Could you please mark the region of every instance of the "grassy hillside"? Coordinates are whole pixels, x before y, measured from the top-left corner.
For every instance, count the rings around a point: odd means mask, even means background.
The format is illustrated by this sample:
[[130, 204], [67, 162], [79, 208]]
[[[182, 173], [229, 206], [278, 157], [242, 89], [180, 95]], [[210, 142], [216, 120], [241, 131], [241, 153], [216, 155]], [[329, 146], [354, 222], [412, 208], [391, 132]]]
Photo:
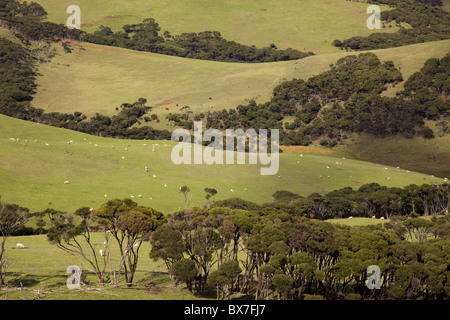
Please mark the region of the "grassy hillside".
[[[84, 51], [75, 45], [72, 53], [66, 55], [60, 46], [56, 47], [58, 54], [50, 64], [43, 64], [39, 66], [38, 89], [32, 104], [47, 111], [73, 112], [80, 111], [90, 116], [97, 112], [107, 115], [115, 113], [115, 108], [124, 102], [132, 102], [141, 97], [147, 98], [149, 105], [154, 107], [151, 113], [156, 113], [162, 122], [154, 128], [163, 128], [167, 123], [163, 121], [168, 112], [177, 113], [181, 107], [188, 105], [195, 112], [200, 112], [233, 108], [252, 99], [262, 103], [268, 100], [274, 87], [282, 81], [297, 78], [307, 79], [326, 70], [341, 57], [355, 53], [342, 52], [318, 55], [295, 61], [258, 64], [242, 64], [215, 62], [180, 58], [90, 44], [82, 44]], [[450, 44], [449, 40], [374, 51], [383, 61], [392, 60], [406, 79], [414, 72], [420, 70], [426, 60], [431, 57], [442, 58], [447, 52]], [[392, 95], [403, 86], [399, 85], [394, 88], [389, 88], [386, 94]]]
[[[249, 45], [254, 45], [261, 47], [274, 43], [281, 49], [290, 48], [318, 53], [337, 52], [336, 48], [330, 45], [334, 39], [344, 39], [358, 35], [365, 36], [373, 32], [366, 27], [366, 21], [369, 16], [366, 12], [367, 4], [342, 0], [321, 1], [309, 0], [289, 0], [278, 3], [270, 0], [183, 1], [160, 0], [144, 1], [140, 0], [122, 1], [112, 1], [102, 0], [96, 1], [80, 0], [75, 3], [69, 0], [36, 0], [48, 11], [48, 20], [64, 24], [69, 16], [66, 12], [68, 5], [77, 4], [81, 10], [81, 17], [82, 29], [88, 32], [96, 31], [102, 25], [111, 27], [114, 31], [120, 30], [123, 25], [137, 23], [146, 18], [153, 18], [160, 24], [162, 32], [166, 30], [175, 35], [185, 32], [219, 31], [226, 39]], [[382, 29], [387, 32], [395, 32], [397, 27]], [[382, 10], [389, 10], [388, 6], [381, 6]]]
[[[259, 165], [173, 165], [170, 156], [174, 143], [169, 141], [131, 141], [97, 137], [71, 131], [0, 116], [0, 150], [0, 163], [4, 164], [0, 167], [0, 193], [3, 201], [20, 204], [33, 210], [41, 210], [49, 207], [65, 211], [72, 211], [82, 206], [95, 207], [115, 197], [122, 198], [134, 196], [134, 200], [143, 205], [150, 206], [167, 213], [184, 206], [184, 199], [178, 188], [186, 184], [191, 190], [191, 205], [202, 205], [205, 201], [203, 188], [208, 187], [218, 189], [216, 200], [234, 197], [240, 197], [260, 204], [272, 200], [271, 195], [278, 190], [288, 190], [305, 196], [315, 192], [322, 193], [347, 186], [357, 188], [364, 183], [375, 182], [389, 186], [402, 186], [414, 183], [441, 183], [442, 179], [394, 168], [351, 159], [343, 159], [332, 154], [305, 153], [301, 158], [298, 153], [280, 154], [280, 170], [275, 176], [260, 176]], [[158, 144], [155, 152], [152, 151], [152, 144]], [[143, 169], [146, 165], [149, 169], [148, 173]], [[67, 179], [71, 184], [64, 184]]]
[[450, 178], [450, 136], [447, 135], [429, 140], [421, 138], [409, 139], [396, 137], [384, 139], [379, 139], [365, 136], [357, 138], [355, 142], [348, 145], [345, 149], [359, 159], [394, 166], [400, 166], [401, 168], [418, 171], [433, 175]]

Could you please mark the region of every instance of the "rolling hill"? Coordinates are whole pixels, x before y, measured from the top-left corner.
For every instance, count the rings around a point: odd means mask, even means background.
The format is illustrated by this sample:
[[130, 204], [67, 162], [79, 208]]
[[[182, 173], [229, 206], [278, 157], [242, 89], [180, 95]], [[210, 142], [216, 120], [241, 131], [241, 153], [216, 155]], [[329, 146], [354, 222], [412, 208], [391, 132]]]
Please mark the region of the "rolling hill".
[[[132, 197], [139, 203], [169, 213], [184, 206], [184, 198], [178, 188], [186, 184], [191, 190], [191, 205], [203, 206], [206, 187], [218, 189], [215, 200], [238, 197], [261, 204], [270, 201], [275, 191], [286, 190], [306, 196], [314, 192], [322, 193], [349, 186], [357, 188], [363, 184], [373, 182], [388, 186], [403, 186], [411, 184], [441, 183], [442, 179], [423, 174], [352, 159], [343, 159], [342, 154], [321, 153], [313, 148], [302, 148], [303, 157], [299, 157], [299, 152], [280, 154], [280, 167], [278, 173], [272, 176], [260, 176], [259, 165], [173, 165], [170, 155], [175, 142], [169, 141], [134, 141], [98, 137], [6, 117], [0, 115], [0, 161], [3, 165], [0, 169], [0, 193], [3, 201], [19, 204], [35, 211], [51, 208], [71, 212], [83, 206], [96, 207], [110, 199]], [[149, 167], [149, 173], [144, 170], [145, 166]], [[152, 151], [153, 144], [156, 151]]]
[[[366, 12], [367, 5], [363, 3], [340, 0], [323, 1], [307, 0], [298, 1], [290, 0], [277, 3], [269, 0], [252, 1], [238, 0], [214, 1], [179, 1], [163, 0], [141, 1], [137, 0], [125, 1], [121, 0], [112, 2], [105, 0], [94, 1], [82, 0], [76, 3], [81, 8], [81, 29], [88, 32], [96, 31], [102, 25], [110, 27], [113, 31], [121, 30], [123, 25], [128, 24], [138, 23], [147, 18], [154, 18], [160, 25], [162, 31], [168, 30], [173, 36], [185, 32], [218, 31], [227, 39], [248, 45], [263, 47], [273, 43], [280, 49], [291, 48], [318, 53], [338, 52], [337, 48], [331, 46], [332, 41], [338, 38], [347, 38], [358, 35], [365, 36], [373, 32], [366, 27], [366, 21], [369, 16]], [[48, 20], [64, 24], [69, 16], [66, 12], [67, 7], [75, 3], [69, 0], [36, 0], [48, 11]], [[384, 32], [394, 32], [399, 29], [392, 24], [392, 28], [383, 29]], [[379, 6], [383, 10], [390, 10], [388, 6]]]

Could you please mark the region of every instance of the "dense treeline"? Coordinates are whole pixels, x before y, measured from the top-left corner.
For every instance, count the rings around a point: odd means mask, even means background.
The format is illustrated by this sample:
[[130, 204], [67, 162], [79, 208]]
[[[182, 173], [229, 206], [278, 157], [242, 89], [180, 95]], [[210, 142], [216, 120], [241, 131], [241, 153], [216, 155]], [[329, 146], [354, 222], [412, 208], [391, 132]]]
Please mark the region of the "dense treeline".
[[144, 51], [168, 55], [173, 55], [181, 57], [208, 60], [230, 62], [242, 62], [251, 63], [280, 61], [300, 59], [312, 55], [312, 52], [305, 53], [289, 48], [285, 50], [278, 50], [274, 44], [264, 48], [257, 48], [254, 46], [248, 46], [224, 39], [218, 31], [206, 31], [198, 33], [183, 33], [179, 35], [172, 36], [169, 32], [165, 31], [162, 37], [159, 33], [160, 28], [157, 22], [153, 19], [146, 19], [141, 24], [127, 25], [123, 25], [123, 31], [114, 32], [108, 27], [101, 26], [99, 31], [96, 31], [92, 34], [87, 34], [83, 36], [83, 41], [99, 44], [126, 48], [134, 50]]
[[[335, 40], [332, 44], [342, 49], [351, 50], [362, 50], [379, 49], [402, 46], [411, 44], [448, 39], [450, 34], [450, 13], [436, 6], [443, 4], [436, 1], [398, 0], [370, 0], [369, 2], [375, 4], [387, 4], [395, 9], [387, 11], [383, 11], [380, 18], [384, 27], [393, 21], [400, 27], [399, 31], [395, 33], [390, 33], [376, 32], [366, 37], [358, 36], [343, 40]], [[402, 24], [407, 23], [410, 27], [403, 27]]]
[[[168, 115], [168, 120], [191, 130], [192, 120], [206, 120], [206, 127], [224, 130], [230, 128], [252, 128], [256, 130], [265, 128], [280, 129], [280, 144], [287, 145], [308, 145], [312, 141], [320, 139], [321, 144], [332, 146], [346, 138], [347, 134], [362, 133], [382, 137], [400, 135], [410, 138], [416, 136], [434, 138], [434, 132], [425, 124], [425, 120], [440, 120], [444, 128], [450, 114], [449, 91], [450, 53], [440, 60], [433, 58], [428, 60], [420, 71], [413, 74], [405, 83], [405, 88], [394, 97], [387, 97], [382, 95], [388, 86], [394, 86], [403, 80], [401, 73], [391, 61], [382, 62], [371, 52], [343, 57], [329, 70], [307, 80], [295, 79], [283, 82], [273, 90], [273, 95], [270, 101], [260, 104], [250, 100], [249, 105], [240, 105], [235, 109], [197, 114], [186, 112]], [[286, 123], [287, 116], [293, 119]]]
[[123, 31], [113, 32], [109, 27], [101, 26], [99, 30], [91, 34], [75, 29], [69, 29], [63, 25], [44, 21], [47, 13], [43, 7], [33, 1], [29, 4], [26, 2], [20, 3], [15, 0], [6, 0], [0, 3], [0, 24], [28, 40], [58, 40], [67, 39], [80, 40], [93, 43], [130, 49], [189, 58], [230, 62], [268, 62], [300, 59], [312, 55], [312, 52], [305, 53], [294, 49], [279, 50], [273, 43], [268, 47], [260, 48], [244, 45], [224, 39], [217, 31], [208, 31], [197, 33], [185, 33], [173, 36], [167, 31], [160, 35], [160, 27], [153, 18], [145, 19], [142, 23], [122, 26]]
[[44, 21], [47, 13], [43, 7], [37, 3], [33, 2], [29, 3], [27, 1], [21, 2], [14, 0], [2, 0], [0, 3], [0, 25], [10, 30], [26, 41], [31, 40], [50, 40], [69, 39], [80, 40], [83, 32], [77, 29], [68, 29], [65, 25]]
[[[151, 236], [151, 258], [164, 260], [173, 281], [183, 282], [191, 292], [198, 294], [214, 288], [218, 299], [228, 299], [234, 292], [258, 299], [302, 299], [313, 296], [328, 299], [448, 299], [450, 284], [448, 276], [450, 257], [445, 248], [450, 244], [450, 222], [448, 214], [450, 189], [446, 184], [439, 186], [425, 185], [419, 186], [413, 185], [403, 188], [387, 188], [373, 183], [354, 190], [346, 188], [323, 195], [313, 194], [306, 198], [287, 191], [275, 192], [273, 202], [259, 205], [237, 198], [219, 201], [209, 207], [180, 210], [170, 215], [166, 224], [158, 228]], [[390, 221], [375, 226], [357, 227], [340, 226], [317, 220], [345, 216], [347, 203], [350, 212], [360, 216], [390, 216]], [[372, 264], [380, 267], [381, 286], [376, 290], [369, 290], [366, 284], [368, 277], [366, 270]], [[435, 216], [431, 220], [419, 218], [419, 214]], [[324, 210], [331, 212], [328, 218], [323, 214]], [[437, 203], [446, 203], [441, 207]]]
[[[273, 194], [274, 201], [260, 205], [239, 198], [211, 201], [217, 190], [205, 188], [207, 202], [202, 208], [196, 207], [179, 210], [165, 216], [154, 209], [142, 206], [130, 199], [113, 199], [94, 209], [83, 207], [70, 214], [50, 209], [31, 214], [28, 209], [0, 202], [0, 231], [5, 239], [20, 232], [26, 222], [35, 217], [37, 226], [46, 227], [48, 240], [62, 249], [83, 258], [90, 267], [90, 273], [96, 276], [99, 283], [118, 286], [123, 279], [130, 286], [137, 268], [142, 241], [151, 241], [150, 258], [163, 260], [173, 284], [184, 283], [190, 292], [200, 296], [214, 294], [220, 299], [227, 299], [236, 292], [250, 299], [306, 299], [310, 298], [341, 299], [448, 299], [450, 294], [450, 254], [448, 250], [450, 243], [450, 185], [411, 185], [401, 188], [390, 188], [374, 184], [366, 184], [356, 190], [344, 188], [321, 195], [316, 193], [303, 197], [288, 191], [278, 191]], [[331, 223], [325, 219], [351, 216], [372, 217], [379, 222], [369, 226], [349, 226]], [[380, 287], [368, 289], [368, 267], [376, 265], [380, 270]], [[105, 236], [104, 248], [100, 252], [93, 246], [91, 232], [102, 232]], [[120, 258], [112, 257], [111, 243], [119, 245]], [[0, 272], [0, 280], [4, 281], [6, 272]], [[120, 264], [112, 267], [113, 258]], [[3, 249], [0, 259], [6, 259]], [[189, 188], [184, 187], [183, 191], [189, 192]]]

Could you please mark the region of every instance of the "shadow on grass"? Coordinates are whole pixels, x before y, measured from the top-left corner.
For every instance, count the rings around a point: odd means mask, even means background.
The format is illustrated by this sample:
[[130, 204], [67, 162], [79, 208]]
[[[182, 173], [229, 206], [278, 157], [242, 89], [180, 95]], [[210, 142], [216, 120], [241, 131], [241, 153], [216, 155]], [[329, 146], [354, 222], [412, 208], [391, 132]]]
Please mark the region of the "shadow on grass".
[[43, 283], [48, 283], [47, 287], [48, 286], [56, 286], [65, 285], [68, 276], [60, 275], [44, 275], [46, 276], [31, 274], [19, 274], [14, 272], [14, 273], [7, 274], [7, 281], [10, 285], [19, 287], [22, 284], [23, 287], [34, 287], [39, 285]]

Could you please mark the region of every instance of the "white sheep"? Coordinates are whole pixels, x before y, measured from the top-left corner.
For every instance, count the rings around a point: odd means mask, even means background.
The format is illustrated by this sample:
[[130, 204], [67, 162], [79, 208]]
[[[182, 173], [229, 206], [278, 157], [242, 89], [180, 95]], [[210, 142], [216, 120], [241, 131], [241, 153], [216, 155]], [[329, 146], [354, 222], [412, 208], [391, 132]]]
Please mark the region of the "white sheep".
[[148, 168], [149, 167], [145, 166], [145, 171], [148, 172]]
[[232, 189], [229, 190], [232, 192], [234, 192], [234, 190]]
[[22, 249], [26, 247], [21, 243], [16, 243], [16, 248], [21, 249]]
[[374, 216], [376, 215], [372, 216], [372, 220], [373, 219], [377, 218]]
[[139, 198], [142, 198], [142, 195], [138, 195]]
[[348, 219], [352, 219], [354, 217], [350, 216], [349, 215]]
[[384, 220], [384, 217], [381, 217], [380, 220]]
[[102, 249], [100, 249], [99, 252], [101, 256], [104, 256], [104, 253]]
[[70, 184], [70, 181], [65, 181], [64, 184]]

